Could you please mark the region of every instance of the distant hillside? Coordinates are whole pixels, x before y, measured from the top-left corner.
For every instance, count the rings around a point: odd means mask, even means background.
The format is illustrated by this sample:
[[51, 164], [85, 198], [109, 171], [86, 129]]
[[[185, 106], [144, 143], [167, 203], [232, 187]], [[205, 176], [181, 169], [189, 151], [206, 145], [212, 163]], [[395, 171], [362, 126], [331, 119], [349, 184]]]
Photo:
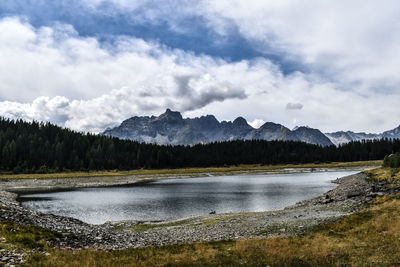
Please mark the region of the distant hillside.
[[123, 121], [120, 126], [106, 130], [101, 134], [115, 137], [149, 143], [179, 145], [192, 145], [200, 143], [206, 143], [237, 140], [298, 141], [325, 146], [334, 145], [323, 133], [316, 129], [305, 127], [299, 127], [294, 130], [291, 130], [282, 125], [270, 122], [266, 123], [259, 128], [255, 129], [249, 125], [245, 119], [241, 117], [236, 118], [233, 122], [224, 121], [220, 122], [212, 115], [203, 116], [199, 118], [187, 118], [183, 119], [181, 113], [167, 109], [166, 112], [158, 116], [146, 116], [140, 117], [136, 116]]

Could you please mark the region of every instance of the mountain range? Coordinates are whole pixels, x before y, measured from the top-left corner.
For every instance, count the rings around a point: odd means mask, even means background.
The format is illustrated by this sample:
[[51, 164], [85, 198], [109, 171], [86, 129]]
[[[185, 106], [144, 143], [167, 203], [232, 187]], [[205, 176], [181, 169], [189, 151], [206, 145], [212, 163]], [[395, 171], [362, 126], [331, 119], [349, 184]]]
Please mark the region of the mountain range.
[[206, 143], [220, 141], [261, 139], [264, 140], [300, 141], [313, 144], [317, 144], [322, 146], [337, 145], [353, 141], [379, 139], [384, 138], [400, 138], [400, 126], [392, 130], [377, 134], [361, 132], [357, 133], [350, 131], [341, 131], [329, 133], [323, 133], [319, 130], [303, 126], [297, 127], [292, 130], [282, 125], [271, 122], [267, 122], [257, 129], [250, 126], [244, 118], [240, 117], [236, 118], [233, 122], [227, 121], [220, 122], [212, 115], [203, 116], [194, 118], [183, 118], [180, 112], [168, 110], [159, 116], [138, 116], [132, 117], [122, 122], [120, 126], [106, 130], [101, 134], [115, 137], [149, 143], [177, 145], [191, 145], [199, 143]]
[[350, 131], [341, 131], [330, 133], [325, 133], [325, 134], [335, 145], [339, 145], [345, 143], [352, 142], [350, 141], [369, 140], [386, 138], [391, 139], [399, 139], [400, 137], [400, 124], [398, 127], [392, 130], [387, 131], [378, 134], [361, 132], [357, 133]]
[[105, 130], [102, 134], [115, 137], [149, 143], [177, 145], [191, 145], [199, 143], [206, 143], [219, 141], [242, 140], [260, 139], [264, 140], [301, 141], [322, 146], [337, 145], [353, 141], [368, 139], [393, 138], [400, 138], [400, 126], [392, 130], [377, 134], [357, 133], [349, 131], [346, 132], [342, 131], [330, 133], [323, 133], [319, 130], [303, 126], [297, 127], [292, 130], [282, 125], [271, 122], [267, 122], [260, 127], [256, 129], [249, 125], [245, 119], [241, 117], [236, 118], [233, 122], [227, 121], [220, 122], [212, 115], [203, 116], [194, 118], [183, 118], [179, 112], [167, 109], [166, 112], [158, 116], [138, 116], [132, 117], [124, 121], [117, 127]]

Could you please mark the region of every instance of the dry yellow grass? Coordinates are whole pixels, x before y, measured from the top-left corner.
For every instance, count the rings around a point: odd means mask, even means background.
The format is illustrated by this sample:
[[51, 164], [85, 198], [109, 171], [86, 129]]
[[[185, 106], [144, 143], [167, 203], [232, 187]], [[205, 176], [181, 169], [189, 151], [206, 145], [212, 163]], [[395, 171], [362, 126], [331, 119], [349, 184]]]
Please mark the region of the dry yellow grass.
[[383, 180], [394, 181], [400, 181], [400, 169], [396, 168], [385, 168], [381, 167], [383, 168], [377, 168], [365, 171], [370, 177], [372, 179], [379, 181]]
[[400, 266], [400, 210], [400, 196], [391, 198], [385, 197], [379, 199], [367, 210], [348, 216], [336, 222], [321, 226], [310, 233], [303, 236], [287, 237], [273, 237], [265, 239], [199, 243], [183, 245], [175, 245], [106, 252], [102, 251], [85, 250], [76, 252], [55, 250], [51, 251], [51, 255], [47, 257], [41, 256], [32, 257], [29, 262], [29, 266], [235, 266], [239, 265], [250, 266], [350, 266]]
[[341, 162], [314, 164], [297, 164], [275, 165], [243, 165], [223, 167], [192, 168], [174, 169], [146, 170], [145, 169], [125, 171], [110, 171], [88, 172], [72, 172], [60, 173], [38, 174], [0, 174], [0, 179], [35, 179], [58, 178], [74, 178], [97, 177], [101, 177], [134, 176], [148, 176], [161, 175], [168, 176], [191, 175], [206, 173], [220, 174], [226, 173], [255, 172], [262, 172], [277, 171], [286, 169], [315, 168], [334, 168], [379, 166], [382, 165], [382, 160], [376, 161]]

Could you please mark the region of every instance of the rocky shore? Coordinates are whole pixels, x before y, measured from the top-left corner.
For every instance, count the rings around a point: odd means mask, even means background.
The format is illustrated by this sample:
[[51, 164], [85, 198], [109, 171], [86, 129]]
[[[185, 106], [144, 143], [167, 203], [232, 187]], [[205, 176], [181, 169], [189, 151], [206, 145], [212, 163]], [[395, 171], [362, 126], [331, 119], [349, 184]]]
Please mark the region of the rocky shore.
[[[279, 211], [253, 213], [221, 214], [190, 218], [178, 221], [159, 222], [155, 223], [149, 222], [125, 221], [100, 225], [90, 225], [75, 219], [32, 211], [24, 208], [17, 201], [17, 194], [5, 191], [13, 189], [8, 184], [0, 193], [0, 220], [13, 222], [22, 225], [37, 226], [60, 233], [59, 237], [51, 241], [52, 246], [63, 249], [89, 249], [112, 250], [157, 245], [187, 243], [201, 241], [231, 240], [245, 238], [257, 238], [275, 235], [293, 235], [303, 233], [320, 224], [332, 221], [361, 209], [376, 197], [400, 192], [400, 186], [384, 182], [369, 181], [365, 172], [341, 178], [334, 181], [338, 186], [318, 197], [303, 201]], [[11, 266], [10, 259], [15, 263], [21, 262], [23, 257], [21, 253], [15, 253], [4, 251], [0, 251], [2, 257], [0, 261]], [[121, 183], [127, 182], [124, 179]]]

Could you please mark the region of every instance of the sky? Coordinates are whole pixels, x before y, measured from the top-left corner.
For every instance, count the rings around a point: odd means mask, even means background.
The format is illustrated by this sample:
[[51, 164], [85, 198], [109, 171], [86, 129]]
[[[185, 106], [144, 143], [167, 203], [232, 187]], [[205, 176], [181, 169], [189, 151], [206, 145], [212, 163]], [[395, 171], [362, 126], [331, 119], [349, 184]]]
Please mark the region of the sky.
[[400, 2], [396, 0], [283, 0], [277, 1], [241, 0], [156, 0], [0, 0], [0, 116], [15, 119], [47, 121], [79, 131], [100, 132], [132, 116], [159, 115], [168, 108], [181, 112], [185, 118], [213, 114], [219, 120], [233, 120], [239, 116], [243, 117], [256, 128], [269, 121], [280, 123], [287, 127], [308, 126], [326, 132], [346, 130], [380, 133], [400, 125]]

